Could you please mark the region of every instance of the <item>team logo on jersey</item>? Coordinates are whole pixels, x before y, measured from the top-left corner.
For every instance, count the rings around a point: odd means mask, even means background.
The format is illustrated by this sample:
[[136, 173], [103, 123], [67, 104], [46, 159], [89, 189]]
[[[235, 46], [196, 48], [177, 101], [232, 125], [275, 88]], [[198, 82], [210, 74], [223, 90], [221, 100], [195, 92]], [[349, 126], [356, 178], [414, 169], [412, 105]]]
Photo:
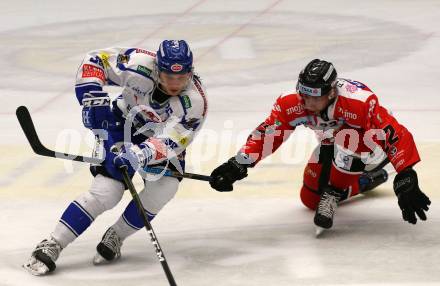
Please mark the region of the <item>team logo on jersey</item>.
[[123, 64], [128, 63], [128, 62], [130, 58], [130, 56], [129, 55], [119, 54], [117, 58], [117, 64]]
[[183, 70], [183, 66], [179, 64], [176, 63], [171, 66], [171, 70], [174, 72], [179, 72]]

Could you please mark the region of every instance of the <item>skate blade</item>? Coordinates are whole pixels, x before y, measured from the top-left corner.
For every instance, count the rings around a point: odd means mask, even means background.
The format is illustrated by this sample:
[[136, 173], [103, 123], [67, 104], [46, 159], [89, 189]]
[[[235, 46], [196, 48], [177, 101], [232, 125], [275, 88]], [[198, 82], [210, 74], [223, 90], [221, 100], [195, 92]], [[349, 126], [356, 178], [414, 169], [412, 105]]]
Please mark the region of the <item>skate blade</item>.
[[321, 236], [321, 234], [327, 229], [320, 227], [316, 226], [315, 233], [315, 237], [317, 238]]
[[98, 253], [96, 253], [93, 259], [93, 264], [96, 265], [101, 265], [110, 263], [111, 262], [107, 260]]
[[29, 273], [33, 275], [38, 276], [45, 275], [49, 273], [49, 268], [43, 263], [39, 261], [35, 260], [31, 260], [31, 261], [27, 263], [22, 265], [23, 269], [24, 269]]
[[120, 257], [121, 256], [116, 256], [114, 259], [110, 260], [108, 260], [103, 257], [98, 253], [96, 253], [93, 259], [93, 264], [96, 266], [100, 265], [104, 265], [113, 263], [119, 259]]

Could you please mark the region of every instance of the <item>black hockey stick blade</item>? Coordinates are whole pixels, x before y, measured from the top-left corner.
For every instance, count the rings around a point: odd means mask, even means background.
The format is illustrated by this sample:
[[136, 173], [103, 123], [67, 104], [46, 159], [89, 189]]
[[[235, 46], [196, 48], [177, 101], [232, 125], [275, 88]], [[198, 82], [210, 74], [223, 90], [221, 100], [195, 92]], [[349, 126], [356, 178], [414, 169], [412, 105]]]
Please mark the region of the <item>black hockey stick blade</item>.
[[31, 146], [31, 147], [36, 154], [43, 156], [57, 158], [70, 160], [90, 163], [95, 164], [99, 164], [103, 162], [103, 159], [88, 157], [86, 157], [53, 151], [45, 147], [41, 142], [37, 134], [30, 114], [28, 110], [25, 106], [19, 106], [16, 111], [16, 115], [23, 131]]

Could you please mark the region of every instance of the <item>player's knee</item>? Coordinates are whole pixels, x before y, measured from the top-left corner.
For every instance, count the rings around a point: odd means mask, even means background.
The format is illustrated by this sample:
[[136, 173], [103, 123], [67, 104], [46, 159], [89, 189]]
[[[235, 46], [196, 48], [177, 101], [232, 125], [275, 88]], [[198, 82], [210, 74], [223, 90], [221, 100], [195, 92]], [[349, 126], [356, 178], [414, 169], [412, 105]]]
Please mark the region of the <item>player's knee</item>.
[[300, 197], [303, 204], [308, 208], [312, 210], [314, 210], [316, 209], [320, 199], [320, 196], [316, 193], [312, 191], [305, 186], [303, 185], [300, 192]]
[[113, 179], [105, 177], [101, 175], [97, 175], [94, 180], [89, 192], [87, 192], [78, 197], [77, 200], [84, 208], [92, 214], [95, 218], [102, 213], [116, 206], [121, 199], [124, 191], [124, 187], [122, 183]]
[[177, 191], [179, 182], [178, 179], [169, 177], [163, 177], [157, 181], [151, 182], [147, 182], [146, 187], [147, 191], [142, 191], [139, 196], [145, 208], [149, 211], [156, 214], [174, 197]]

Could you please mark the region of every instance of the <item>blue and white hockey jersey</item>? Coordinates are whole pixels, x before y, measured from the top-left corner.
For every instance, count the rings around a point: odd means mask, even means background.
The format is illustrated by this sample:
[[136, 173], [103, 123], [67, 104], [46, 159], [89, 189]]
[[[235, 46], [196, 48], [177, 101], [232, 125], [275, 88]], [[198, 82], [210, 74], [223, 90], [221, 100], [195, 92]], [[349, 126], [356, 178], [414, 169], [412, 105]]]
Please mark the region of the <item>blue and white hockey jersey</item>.
[[[162, 162], [171, 156], [179, 156], [193, 140], [205, 119], [207, 111], [207, 102], [205, 89], [198, 77], [194, 75], [184, 90], [177, 96], [171, 96], [164, 101], [155, 101], [153, 95], [159, 91], [157, 87], [158, 75], [155, 64], [156, 53], [138, 48], [109, 48], [101, 50], [91, 51], [86, 56], [78, 70], [75, 89], [77, 98], [81, 105], [84, 94], [94, 91], [102, 91], [104, 86], [118, 86], [122, 88], [121, 94], [112, 103], [112, 112], [126, 123], [130, 120], [132, 139], [133, 143], [137, 144], [144, 142], [150, 146], [154, 153], [153, 157], [148, 164], [153, 165]], [[142, 135], [136, 137], [136, 133]], [[132, 138], [142, 138], [141, 140]]]

